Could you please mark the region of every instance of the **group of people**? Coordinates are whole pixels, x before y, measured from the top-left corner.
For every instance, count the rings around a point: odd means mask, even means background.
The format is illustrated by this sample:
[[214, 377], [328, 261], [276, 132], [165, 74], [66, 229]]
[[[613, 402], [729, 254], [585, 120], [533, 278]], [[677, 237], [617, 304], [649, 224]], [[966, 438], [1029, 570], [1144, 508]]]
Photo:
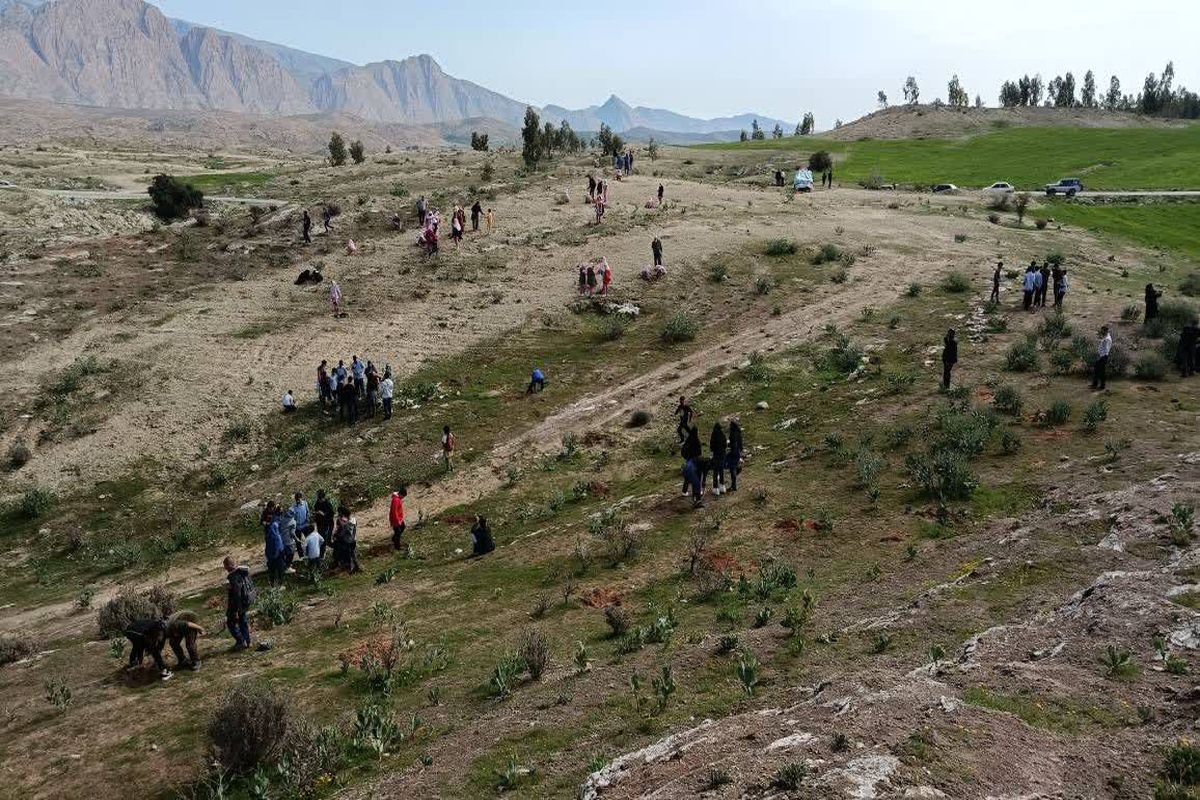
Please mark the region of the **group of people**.
[[[1182, 377], [1190, 377], [1195, 374], [1197, 363], [1200, 363], [1200, 329], [1197, 318], [1194, 316], [1184, 324], [1180, 331], [1175, 360]], [[1159, 317], [1159, 309], [1158, 302], [1163, 293], [1149, 282], [1144, 290], [1144, 321], [1149, 322]]]
[[311, 508], [301, 491], [294, 494], [292, 505], [285, 507], [273, 500], [267, 500], [260, 515], [260, 523], [263, 529], [265, 558], [269, 583], [274, 586], [283, 584], [286, 574], [293, 572], [296, 559], [301, 556], [311, 575], [321, 569], [328, 549], [332, 550], [334, 568], [353, 573], [360, 569], [357, 557], [357, 522], [350, 509], [342, 504], [335, 513], [333, 504], [324, 490], [319, 490], [314, 504]]
[[608, 193], [608, 183], [603, 178], [598, 179], [593, 175], [589, 174], [588, 178], [587, 203], [592, 204], [595, 215], [595, 224], [600, 225], [609, 202]]
[[595, 295], [599, 284], [599, 294], [607, 297], [613, 279], [612, 270], [605, 257], [600, 257], [578, 265], [578, 295], [590, 297]]
[[613, 156], [613, 167], [614, 169], [627, 175], [631, 174], [633, 167], [634, 158], [632, 150], [627, 150], [621, 154], [617, 154]]
[[[422, 194], [416, 202], [416, 213], [421, 231], [417, 238], [416, 244], [424, 249], [426, 256], [434, 256], [438, 251], [438, 247], [441, 217], [439, 212], [430, 208], [427, 199]], [[495, 228], [495, 211], [490, 207], [485, 212], [479, 200], [475, 200], [470, 208], [471, 232], [478, 232], [482, 221], [486, 233], [490, 234]], [[463, 206], [455, 205], [451, 214], [451, 240], [457, 245], [463, 240], [467, 226], [467, 211]]]
[[[674, 413], [678, 420], [676, 431], [680, 444], [680, 452], [682, 460], [683, 496], [691, 495], [693, 507], [697, 508], [703, 505], [703, 497], [709, 474], [712, 473], [712, 492], [716, 496], [737, 490], [737, 478], [746, 453], [742, 431], [736, 417], [729, 417], [727, 435], [719, 420], [715, 422], [710, 435], [709, 444], [710, 456], [704, 456], [703, 447], [695, 420], [697, 413], [686, 398], [681, 396]], [[725, 480], [726, 472], [730, 482], [727, 489]]]
[[[1034, 258], [1027, 267], [1022, 278], [1023, 300], [1023, 310], [1030, 311], [1042, 309], [1046, 306], [1048, 291], [1053, 290], [1053, 308], [1057, 311], [1062, 311], [1064, 299], [1069, 287], [1067, 270], [1059, 264], [1051, 265], [1049, 261], [1044, 262], [1040, 267]], [[993, 275], [992, 302], [999, 302], [1000, 275], [1003, 268], [1003, 262], [998, 262]]]
[[[382, 374], [371, 360], [364, 361], [353, 355], [349, 366], [342, 359], [331, 369], [328, 361], [323, 359], [317, 367], [316, 386], [318, 399], [324, 409], [335, 411], [337, 418], [353, 425], [357, 423], [360, 413], [360, 403], [366, 416], [373, 417], [382, 409], [383, 419], [392, 418], [395, 383], [390, 366], [385, 365]], [[282, 399], [284, 413], [294, 412], [296, 405], [295, 398], [290, 388]]]
[[[313, 225], [313, 220], [307, 207], [302, 214], [302, 236], [304, 244], [311, 244], [311, 233]], [[331, 206], [325, 205], [322, 211], [322, 218], [325, 233], [332, 231], [332, 219], [336, 214]]]

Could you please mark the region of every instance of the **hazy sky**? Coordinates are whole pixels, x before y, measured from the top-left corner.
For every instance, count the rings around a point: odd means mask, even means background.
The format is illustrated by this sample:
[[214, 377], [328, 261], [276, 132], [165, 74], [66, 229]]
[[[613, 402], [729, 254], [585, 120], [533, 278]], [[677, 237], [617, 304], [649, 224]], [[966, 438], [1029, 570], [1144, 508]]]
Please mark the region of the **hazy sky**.
[[810, 109], [822, 129], [874, 109], [878, 89], [899, 103], [905, 75], [916, 75], [923, 100], [945, 96], [947, 79], [956, 72], [972, 97], [977, 93], [993, 106], [1002, 79], [1040, 71], [1046, 79], [1071, 69], [1079, 86], [1085, 71], [1093, 68], [1101, 88], [1117, 73], [1126, 92], [1136, 93], [1148, 71], [1160, 72], [1167, 59], [1176, 60], [1177, 83], [1200, 89], [1200, 3], [1195, 0], [1006, 0], [1000, 4], [967, 0], [688, 0], [609, 0], [603, 3], [509, 0], [486, 2], [414, 2], [395, 0], [152, 0], [168, 15], [358, 63], [430, 53], [449, 73], [526, 102], [580, 107], [603, 102], [613, 92], [631, 104], [665, 108], [705, 118], [749, 111], [795, 121]]

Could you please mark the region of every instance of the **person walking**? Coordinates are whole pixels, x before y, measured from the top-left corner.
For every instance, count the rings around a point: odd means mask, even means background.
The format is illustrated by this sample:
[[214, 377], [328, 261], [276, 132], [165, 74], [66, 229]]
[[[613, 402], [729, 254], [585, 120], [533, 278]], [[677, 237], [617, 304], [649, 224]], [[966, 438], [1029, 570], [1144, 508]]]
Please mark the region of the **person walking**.
[[222, 562], [227, 575], [226, 625], [235, 641], [233, 651], [240, 651], [249, 648], [251, 644], [251, 635], [248, 623], [247, 615], [255, 600], [255, 592], [249, 569], [238, 565], [232, 555], [227, 555]]
[[1031, 262], [1030, 266], [1025, 271], [1022, 284], [1023, 290], [1023, 308], [1026, 312], [1032, 310], [1032, 305], [1036, 287], [1035, 268], [1035, 263]]
[[724, 476], [727, 453], [727, 439], [719, 421], [714, 424], [710, 437], [711, 462], [713, 471], [713, 494], [719, 496], [725, 492], [725, 483]]
[[1054, 303], [1055, 311], [1062, 312], [1064, 299], [1069, 287], [1069, 282], [1066, 269], [1056, 269], [1053, 279]]
[[702, 445], [699, 438], [698, 430], [695, 426], [691, 426], [681, 447], [681, 454], [683, 461], [681, 472], [684, 482], [682, 495], [686, 496], [691, 490], [693, 508], [701, 507], [703, 489], [700, 475], [699, 462], [702, 456]]
[[478, 232], [481, 218], [483, 214], [483, 210], [481, 205], [477, 199], [471, 207], [471, 219], [473, 232]]
[[302, 218], [302, 233], [304, 244], [311, 244], [311, 238], [312, 220], [309, 211], [305, 208]]
[[1039, 272], [1040, 276], [1040, 284], [1039, 282], [1040, 296], [1039, 307], [1044, 308], [1046, 304], [1047, 298], [1052, 285], [1052, 271], [1049, 262], [1044, 262]]
[[653, 265], [656, 267], [661, 267], [663, 262], [663, 246], [659, 237], [655, 236], [651, 245], [653, 260]]
[[1149, 322], [1158, 316], [1158, 300], [1162, 297], [1162, 292], [1156, 290], [1152, 283], [1148, 283], [1145, 288], [1145, 301], [1144, 322]]
[[334, 315], [337, 316], [341, 314], [341, 306], [343, 299], [342, 289], [336, 280], [331, 280], [330, 289], [330, 301]]
[[332, 231], [332, 219], [334, 215], [332, 208], [327, 204], [323, 210], [322, 215], [324, 230], [327, 233]]
[[451, 430], [449, 425], [444, 425], [441, 440], [442, 457], [444, 462], [446, 472], [453, 471], [453, 458], [456, 447], [456, 442], [455, 437]]
[[1097, 357], [1093, 369], [1093, 375], [1091, 389], [1096, 390], [1106, 390], [1106, 372], [1113, 341], [1107, 325], [1100, 328], [1100, 338], [1097, 349]]
[[955, 330], [950, 328], [944, 338], [942, 355], [943, 373], [942, 386], [944, 390], [950, 389], [951, 372], [958, 359], [958, 343], [955, 337]]
[[404, 503], [407, 493], [406, 487], [401, 486], [391, 494], [389, 513], [389, 523], [393, 532], [391, 540], [395, 551], [401, 550], [402, 536], [406, 529]]
[[1003, 261], [998, 261], [992, 277], [992, 288], [989, 303], [998, 304], [1000, 299], [1000, 289], [1003, 265]]
[[673, 414], [679, 418], [676, 431], [678, 439], [682, 443], [686, 438], [695, 415], [695, 413], [685, 396], [680, 396], [678, 404]]
[[739, 473], [744, 452], [744, 445], [743, 434], [737, 419], [734, 417], [729, 420], [728, 432], [726, 464], [729, 474], [730, 485], [728, 491], [737, 491], [737, 478]]

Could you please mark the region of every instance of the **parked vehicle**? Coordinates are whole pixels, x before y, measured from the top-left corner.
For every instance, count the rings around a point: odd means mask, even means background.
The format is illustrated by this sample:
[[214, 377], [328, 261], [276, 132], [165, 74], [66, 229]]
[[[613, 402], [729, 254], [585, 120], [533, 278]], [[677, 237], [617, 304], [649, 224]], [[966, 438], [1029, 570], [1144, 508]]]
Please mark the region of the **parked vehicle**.
[[1046, 185], [1045, 189], [1047, 196], [1054, 196], [1057, 194], [1063, 194], [1069, 197], [1073, 197], [1079, 192], [1083, 192], [1083, 186], [1079, 178], [1062, 178], [1056, 183]]
[[997, 182], [983, 189], [982, 192], [989, 194], [1010, 194], [1015, 192], [1015, 188], [1008, 182]]
[[932, 188], [932, 192], [936, 194], [956, 194], [959, 190], [956, 185], [948, 183], [941, 183], [939, 184], [935, 184]]

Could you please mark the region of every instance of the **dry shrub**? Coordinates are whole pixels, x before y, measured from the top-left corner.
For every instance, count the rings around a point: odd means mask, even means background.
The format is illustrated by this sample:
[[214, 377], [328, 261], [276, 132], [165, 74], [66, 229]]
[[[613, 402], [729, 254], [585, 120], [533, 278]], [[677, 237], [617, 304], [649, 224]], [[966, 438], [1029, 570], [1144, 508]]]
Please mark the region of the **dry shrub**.
[[0, 637], [0, 667], [26, 658], [36, 651], [32, 640], [23, 636], [13, 636], [5, 635]]
[[613, 605], [606, 606], [604, 610], [605, 621], [609, 625], [613, 638], [619, 638], [625, 635], [628, 631], [632, 624], [632, 617], [629, 612], [620, 605]]
[[249, 679], [233, 687], [225, 696], [209, 724], [208, 734], [216, 759], [224, 769], [236, 775], [246, 774], [263, 765], [270, 765], [282, 751], [284, 742], [289, 730], [296, 724], [286, 698], [267, 684]]
[[518, 646], [518, 654], [525, 666], [532, 680], [539, 680], [549, 663], [549, 644], [545, 636], [535, 628], [530, 628], [523, 633]]
[[165, 619], [176, 611], [176, 596], [163, 586], [155, 586], [147, 590], [141, 592], [128, 588], [124, 588], [98, 611], [99, 634], [102, 639], [122, 635], [130, 623], [138, 619], [153, 618]]

